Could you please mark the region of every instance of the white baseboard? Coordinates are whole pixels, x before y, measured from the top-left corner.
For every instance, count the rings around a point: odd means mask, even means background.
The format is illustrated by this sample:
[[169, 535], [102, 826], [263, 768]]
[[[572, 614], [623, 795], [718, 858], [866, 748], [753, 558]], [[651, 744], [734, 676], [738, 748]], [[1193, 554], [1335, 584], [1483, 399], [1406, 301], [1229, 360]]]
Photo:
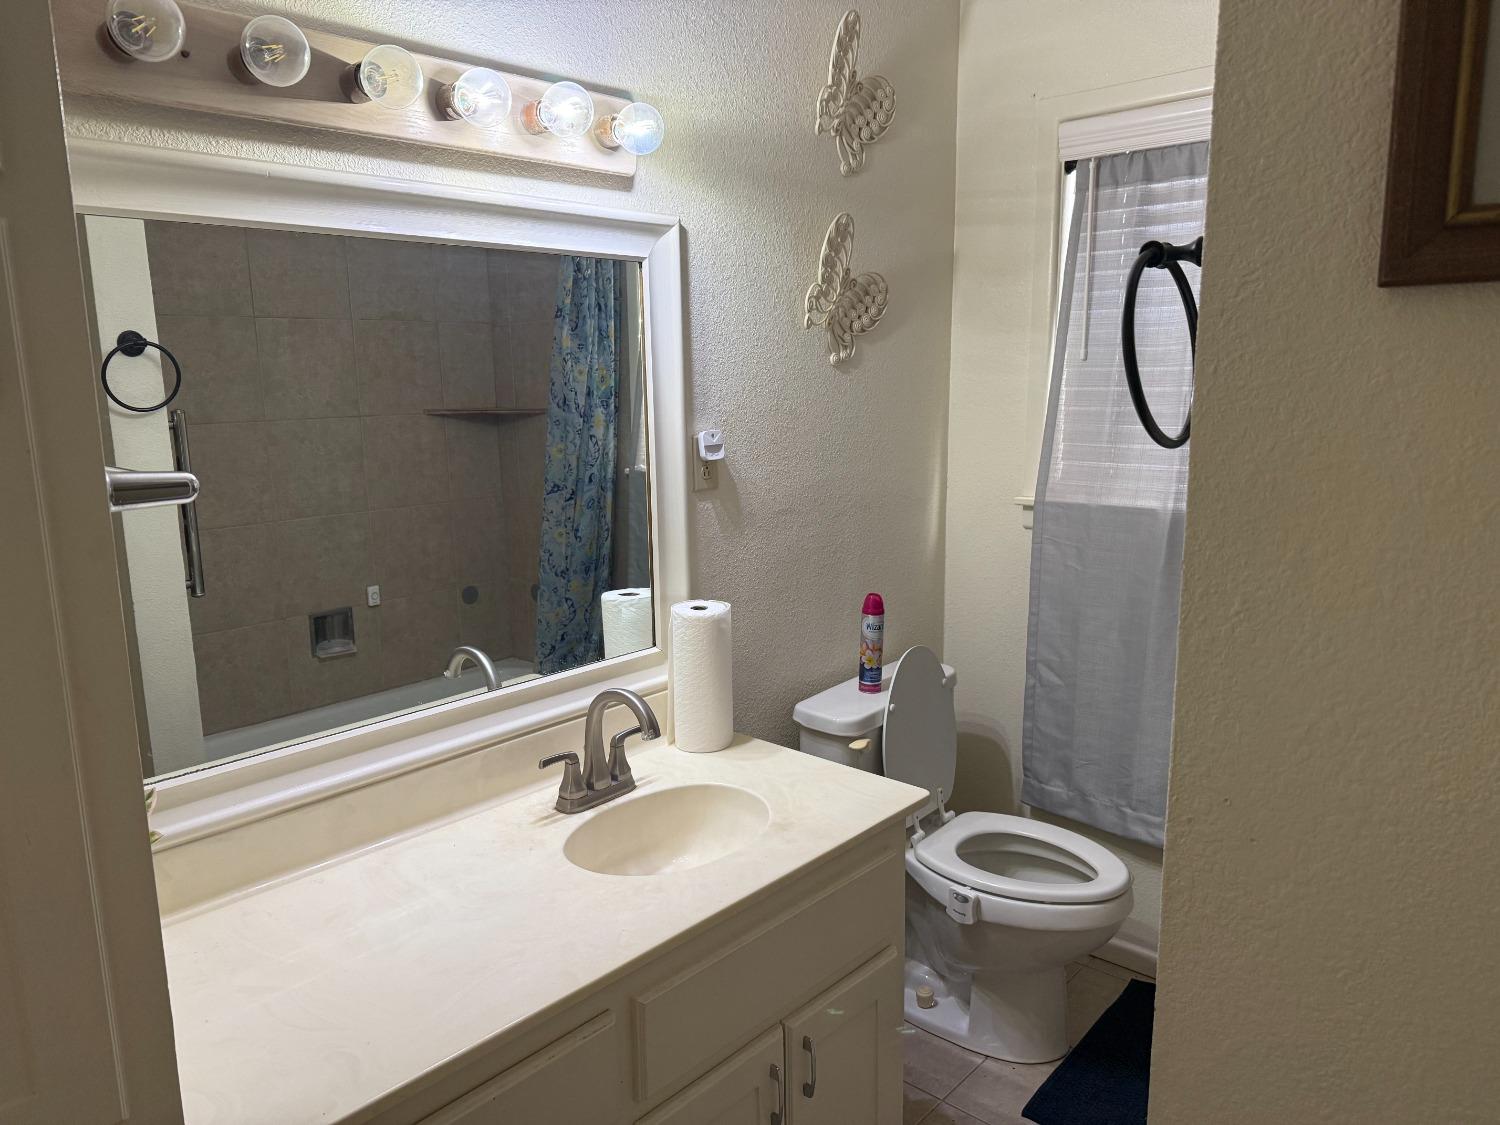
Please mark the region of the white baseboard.
[[1127, 919], [1117, 934], [1104, 946], [1092, 955], [1096, 957], [1129, 970], [1155, 979], [1157, 972], [1158, 948], [1158, 932], [1134, 919]]

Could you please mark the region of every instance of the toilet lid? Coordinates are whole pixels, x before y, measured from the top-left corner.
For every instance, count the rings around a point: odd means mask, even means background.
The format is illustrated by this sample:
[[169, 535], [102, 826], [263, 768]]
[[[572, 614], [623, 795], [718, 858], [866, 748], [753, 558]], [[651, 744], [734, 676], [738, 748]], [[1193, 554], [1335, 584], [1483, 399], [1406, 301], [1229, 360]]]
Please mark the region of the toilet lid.
[[952, 677], [945, 676], [942, 664], [930, 648], [919, 646], [909, 649], [893, 668], [884, 717], [882, 743], [885, 776], [927, 789], [931, 799], [916, 815], [923, 815], [935, 808], [939, 788], [943, 791], [945, 801], [951, 799], [956, 766], [956, 726]]

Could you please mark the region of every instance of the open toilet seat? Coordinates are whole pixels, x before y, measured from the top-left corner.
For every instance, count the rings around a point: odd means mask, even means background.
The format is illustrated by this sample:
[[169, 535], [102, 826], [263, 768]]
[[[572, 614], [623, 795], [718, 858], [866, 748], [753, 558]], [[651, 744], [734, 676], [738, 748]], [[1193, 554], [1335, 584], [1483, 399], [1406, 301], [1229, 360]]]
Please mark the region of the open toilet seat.
[[1045, 822], [1000, 813], [970, 812], [959, 815], [919, 840], [914, 847], [915, 857], [924, 867], [973, 890], [1021, 902], [1057, 904], [1084, 904], [1105, 902], [1128, 892], [1132, 879], [1123, 862], [1108, 849], [1076, 833]]

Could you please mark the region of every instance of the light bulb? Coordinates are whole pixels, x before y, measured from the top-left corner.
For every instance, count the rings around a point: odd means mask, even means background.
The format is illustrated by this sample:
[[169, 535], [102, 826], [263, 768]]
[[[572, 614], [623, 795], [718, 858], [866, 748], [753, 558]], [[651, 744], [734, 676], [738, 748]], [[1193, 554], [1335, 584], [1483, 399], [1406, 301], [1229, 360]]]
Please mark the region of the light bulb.
[[132, 58], [148, 62], [160, 62], [176, 56], [182, 48], [185, 38], [185, 19], [174, 0], [110, 0], [106, 8], [105, 26], [110, 39], [119, 49]]
[[413, 105], [421, 96], [425, 83], [424, 75], [415, 57], [402, 47], [387, 44], [373, 47], [357, 66], [355, 75], [358, 91], [370, 101], [390, 110], [403, 110]]
[[464, 121], [479, 128], [490, 128], [502, 122], [509, 115], [512, 98], [510, 87], [504, 76], [493, 70], [485, 68], [473, 68], [466, 71], [454, 82], [443, 87], [439, 94], [439, 106], [449, 118]]
[[664, 136], [664, 122], [660, 113], [650, 104], [635, 101], [623, 107], [618, 113], [603, 118], [595, 128], [595, 136], [601, 146], [607, 149], [621, 148], [637, 156], [646, 156], [660, 148]]
[[311, 61], [311, 49], [303, 32], [290, 20], [276, 15], [263, 15], [250, 20], [243, 29], [240, 40], [240, 57], [251, 76], [264, 84], [275, 87], [289, 87], [301, 81], [307, 74]]
[[579, 84], [564, 81], [550, 86], [540, 100], [528, 104], [523, 113], [523, 126], [532, 134], [547, 132], [564, 139], [576, 138], [588, 132], [594, 120], [594, 107], [591, 95]]

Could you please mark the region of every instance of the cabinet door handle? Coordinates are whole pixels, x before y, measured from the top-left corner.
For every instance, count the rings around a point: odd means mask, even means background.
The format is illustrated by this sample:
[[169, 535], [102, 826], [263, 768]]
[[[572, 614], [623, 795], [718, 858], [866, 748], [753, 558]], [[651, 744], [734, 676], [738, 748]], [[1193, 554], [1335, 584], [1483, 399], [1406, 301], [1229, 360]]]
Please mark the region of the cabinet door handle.
[[770, 1116], [770, 1125], [783, 1125], [784, 1116], [785, 1098], [782, 1076], [781, 1067], [773, 1062], [770, 1066], [770, 1078], [775, 1086], [775, 1098]]
[[802, 1091], [805, 1098], [811, 1099], [815, 1096], [817, 1081], [817, 1066], [815, 1044], [810, 1036], [803, 1036], [802, 1047], [809, 1055], [809, 1080], [803, 1084]]

